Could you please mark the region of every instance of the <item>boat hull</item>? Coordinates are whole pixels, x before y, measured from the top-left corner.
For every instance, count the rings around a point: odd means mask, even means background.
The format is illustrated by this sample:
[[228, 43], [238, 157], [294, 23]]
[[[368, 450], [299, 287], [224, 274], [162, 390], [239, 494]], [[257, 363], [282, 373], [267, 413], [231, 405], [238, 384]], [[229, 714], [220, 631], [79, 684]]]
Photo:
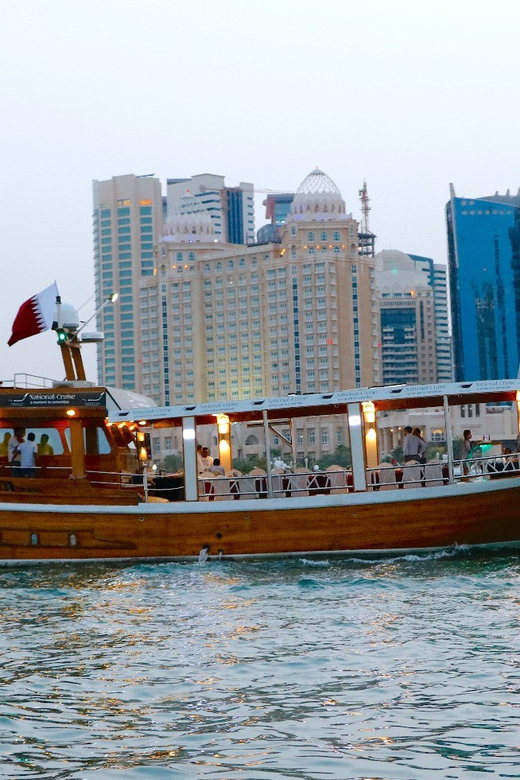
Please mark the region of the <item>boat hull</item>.
[[197, 557], [203, 546], [210, 545], [210, 555], [235, 556], [370, 551], [435, 549], [458, 545], [520, 544], [520, 479], [497, 482], [464, 483], [436, 488], [298, 498], [198, 503], [146, 504], [135, 506], [0, 505], [0, 561], [185, 558]]

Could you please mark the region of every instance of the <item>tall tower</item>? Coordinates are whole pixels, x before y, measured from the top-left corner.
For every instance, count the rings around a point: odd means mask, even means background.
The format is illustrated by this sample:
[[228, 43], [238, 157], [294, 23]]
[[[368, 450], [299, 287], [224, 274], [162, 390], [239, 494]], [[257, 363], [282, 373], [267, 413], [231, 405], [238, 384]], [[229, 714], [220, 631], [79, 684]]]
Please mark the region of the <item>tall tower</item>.
[[362, 220], [360, 225], [360, 229], [358, 233], [359, 243], [359, 251], [362, 256], [368, 256], [373, 257], [375, 254], [375, 243], [376, 235], [369, 230], [369, 213], [371, 209], [366, 182], [364, 180], [362, 189], [358, 191], [361, 204]]
[[379, 334], [375, 308], [375, 276], [374, 263], [370, 256], [361, 256], [359, 251], [358, 224], [351, 214], [346, 213], [345, 203], [337, 186], [322, 170], [315, 169], [304, 180], [296, 192], [286, 226], [282, 229], [282, 245], [288, 255], [293, 308], [292, 336], [295, 353], [295, 388], [297, 392], [319, 392], [373, 384], [379, 382], [379, 364], [376, 346]]
[[382, 384], [423, 384], [438, 382], [437, 343], [435, 321], [435, 303], [434, 290], [430, 280], [429, 269], [424, 269], [407, 254], [394, 250], [383, 250], [375, 255], [378, 304], [381, 327]]
[[517, 376], [520, 356], [520, 280], [518, 250], [520, 243], [520, 195], [498, 195], [472, 199], [456, 197], [454, 187], [450, 185], [450, 200], [446, 207], [449, 260], [449, 272], [454, 350], [455, 376], [456, 381], [512, 378]]
[[154, 246], [161, 234], [162, 216], [162, 203], [160, 181], [152, 176], [123, 175], [114, 177], [108, 181], [93, 181], [93, 221], [96, 306], [100, 307], [104, 299], [113, 292], [119, 292], [118, 303], [113, 307], [101, 311], [98, 316], [97, 328], [105, 333], [105, 341], [98, 347], [98, 379], [99, 383], [131, 390], [137, 389], [137, 371], [140, 352], [139, 283], [142, 278], [154, 275]]

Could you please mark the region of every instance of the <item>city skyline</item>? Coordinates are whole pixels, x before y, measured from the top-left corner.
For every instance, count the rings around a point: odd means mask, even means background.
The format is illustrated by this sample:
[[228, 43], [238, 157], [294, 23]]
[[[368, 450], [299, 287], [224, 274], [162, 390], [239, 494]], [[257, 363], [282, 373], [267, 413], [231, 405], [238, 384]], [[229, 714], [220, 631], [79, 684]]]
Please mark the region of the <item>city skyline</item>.
[[[2, 249], [4, 267], [17, 270], [10, 274], [2, 322], [6, 343], [17, 308], [24, 300], [56, 279], [63, 299], [75, 305], [86, 320], [93, 312], [94, 286], [91, 213], [91, 182], [122, 173], [155, 174], [161, 181], [207, 171], [225, 175], [228, 186], [251, 180], [256, 188], [256, 230], [263, 224], [259, 212], [266, 190], [293, 192], [308, 170], [317, 165], [335, 179], [354, 218], [360, 219], [358, 193], [366, 180], [371, 200], [371, 228], [378, 236], [377, 249], [396, 249], [447, 263], [444, 211], [451, 182], [469, 197], [517, 189], [515, 166], [520, 109], [511, 97], [516, 92], [515, 31], [520, 11], [515, 3], [504, 0], [495, 13], [509, 21], [495, 37], [489, 31], [489, 10], [483, 2], [420, 4], [409, 2], [328, 2], [318, 13], [311, 3], [243, 4], [230, 0], [197, 9], [159, 0], [146, 6], [135, 2], [72, 4], [58, 0], [43, 4], [30, 0], [22, 4], [5, 4], [0, 10], [2, 41], [0, 84], [6, 121], [3, 126]], [[51, 333], [3, 349], [4, 378], [21, 371], [57, 377], [63, 372]], [[95, 348], [84, 349], [88, 373], [95, 376]], [[481, 110], [484, 105], [501, 105], [500, 115]], [[500, 124], [500, 144], [491, 143]], [[499, 73], [488, 65], [492, 60], [500, 63]]]

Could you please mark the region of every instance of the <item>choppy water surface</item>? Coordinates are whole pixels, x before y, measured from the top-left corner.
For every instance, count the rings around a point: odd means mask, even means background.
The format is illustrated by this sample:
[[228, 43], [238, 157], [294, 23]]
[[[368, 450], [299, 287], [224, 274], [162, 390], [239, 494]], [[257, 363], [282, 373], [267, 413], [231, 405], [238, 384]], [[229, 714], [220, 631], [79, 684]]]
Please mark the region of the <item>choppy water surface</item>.
[[386, 780], [503, 777], [520, 777], [520, 655], [520, 559], [517, 555], [459, 553], [372, 560], [332, 559], [326, 561], [228, 562], [119, 566], [112, 564], [54, 565], [0, 569], [0, 778], [71, 778], [84, 780], [196, 778], [378, 778]]

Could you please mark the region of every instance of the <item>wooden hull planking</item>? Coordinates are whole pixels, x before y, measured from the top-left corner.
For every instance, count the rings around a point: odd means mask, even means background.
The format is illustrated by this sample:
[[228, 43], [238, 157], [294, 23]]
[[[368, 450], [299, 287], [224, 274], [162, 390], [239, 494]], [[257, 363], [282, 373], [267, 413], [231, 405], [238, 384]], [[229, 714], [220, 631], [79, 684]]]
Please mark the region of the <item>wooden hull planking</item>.
[[247, 555], [255, 556], [358, 551], [412, 550], [449, 547], [455, 545], [478, 545], [520, 542], [520, 483], [508, 480], [492, 490], [489, 481], [472, 491], [473, 486], [442, 487], [433, 495], [425, 497], [421, 490], [370, 493], [359, 496], [316, 496], [312, 500], [296, 499], [198, 504], [143, 505], [136, 507], [54, 507], [25, 507], [0, 505], [0, 562], [22, 560], [176, 558], [196, 557], [204, 545], [210, 545], [210, 555], [236, 556]]

